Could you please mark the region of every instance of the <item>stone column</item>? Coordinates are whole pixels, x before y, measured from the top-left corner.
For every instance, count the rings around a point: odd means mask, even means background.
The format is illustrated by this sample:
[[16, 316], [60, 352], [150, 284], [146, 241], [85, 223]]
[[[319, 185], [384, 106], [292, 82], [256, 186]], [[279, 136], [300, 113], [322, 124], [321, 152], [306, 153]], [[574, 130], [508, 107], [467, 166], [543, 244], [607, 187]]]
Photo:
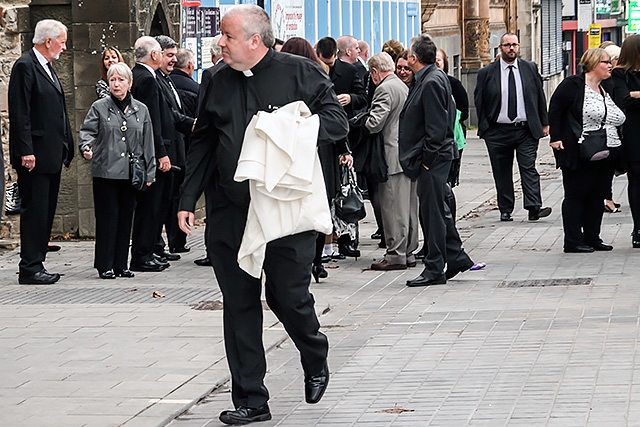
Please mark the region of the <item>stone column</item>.
[[483, 65], [491, 61], [489, 50], [489, 0], [462, 0], [463, 12], [462, 33], [463, 47], [463, 53], [462, 64], [463, 68], [479, 68]]

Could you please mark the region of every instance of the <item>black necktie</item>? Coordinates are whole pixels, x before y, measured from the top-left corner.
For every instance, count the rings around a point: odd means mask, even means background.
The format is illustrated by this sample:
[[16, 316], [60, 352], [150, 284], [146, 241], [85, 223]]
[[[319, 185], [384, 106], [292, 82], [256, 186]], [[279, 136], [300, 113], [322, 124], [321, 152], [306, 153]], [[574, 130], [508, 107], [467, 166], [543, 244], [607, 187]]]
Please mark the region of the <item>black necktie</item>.
[[58, 90], [61, 90], [61, 86], [59, 80], [58, 80], [56, 75], [51, 64], [52, 63], [47, 63], [48, 68], [50, 72], [51, 76], [52, 79], [54, 84]]
[[508, 89], [508, 117], [512, 122], [517, 116], [517, 98], [515, 78], [513, 70], [514, 66], [509, 64]]

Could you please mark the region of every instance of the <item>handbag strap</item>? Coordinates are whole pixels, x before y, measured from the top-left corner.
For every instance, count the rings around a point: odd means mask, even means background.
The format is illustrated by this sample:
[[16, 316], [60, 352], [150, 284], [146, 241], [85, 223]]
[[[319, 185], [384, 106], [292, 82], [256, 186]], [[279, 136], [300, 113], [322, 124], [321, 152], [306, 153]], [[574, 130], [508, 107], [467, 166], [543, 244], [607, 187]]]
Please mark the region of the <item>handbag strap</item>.
[[603, 89], [601, 85], [599, 85], [599, 89], [601, 96], [602, 94], [605, 112], [604, 116], [602, 120], [600, 129], [603, 129], [606, 123], [607, 113], [608, 113], [607, 108], [606, 100], [606, 96]]

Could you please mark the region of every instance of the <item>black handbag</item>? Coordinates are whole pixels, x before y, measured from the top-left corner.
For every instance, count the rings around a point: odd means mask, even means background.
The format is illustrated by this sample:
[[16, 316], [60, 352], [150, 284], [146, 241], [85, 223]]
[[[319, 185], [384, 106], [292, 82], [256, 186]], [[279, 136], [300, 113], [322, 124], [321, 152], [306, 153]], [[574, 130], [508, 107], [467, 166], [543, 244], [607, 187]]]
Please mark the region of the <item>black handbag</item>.
[[135, 189], [139, 191], [143, 191], [147, 189], [146, 171], [145, 162], [143, 158], [137, 156], [133, 153], [129, 153], [129, 164], [130, 180], [132, 185]]
[[604, 102], [605, 112], [600, 128], [592, 131], [584, 131], [582, 135], [582, 140], [580, 144], [580, 156], [583, 160], [590, 161], [599, 161], [608, 158], [610, 154], [610, 150], [607, 144], [607, 136], [606, 129], [604, 128], [606, 120], [607, 114], [606, 98], [601, 87], [600, 86], [600, 91], [603, 97]]
[[357, 185], [353, 169], [343, 166], [341, 187], [333, 202], [336, 216], [340, 219], [348, 223], [356, 223], [365, 217], [366, 213], [362, 192]]

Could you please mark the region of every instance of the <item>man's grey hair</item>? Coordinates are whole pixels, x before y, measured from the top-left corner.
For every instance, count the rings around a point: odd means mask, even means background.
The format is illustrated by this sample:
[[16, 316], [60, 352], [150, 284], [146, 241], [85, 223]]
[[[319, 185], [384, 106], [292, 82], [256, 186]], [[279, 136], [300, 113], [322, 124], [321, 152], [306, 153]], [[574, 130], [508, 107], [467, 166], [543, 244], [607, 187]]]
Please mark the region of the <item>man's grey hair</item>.
[[124, 77], [129, 83], [133, 83], [133, 75], [131, 70], [127, 64], [123, 62], [119, 62], [111, 65], [107, 71], [107, 81], [116, 73], [122, 77]]
[[409, 54], [415, 56], [420, 63], [424, 65], [429, 65], [435, 63], [436, 57], [436, 52], [437, 48], [431, 37], [427, 34], [422, 34], [412, 38], [410, 42]]
[[162, 50], [174, 48], [178, 47], [177, 46], [177, 42], [170, 37], [165, 35], [159, 35], [154, 38], [158, 41]]
[[368, 61], [368, 65], [370, 69], [374, 68], [381, 72], [387, 72], [391, 71], [392, 73], [395, 69], [395, 66], [393, 60], [389, 54], [385, 52], [381, 52], [372, 56]]
[[45, 43], [46, 39], [50, 38], [54, 40], [58, 39], [63, 32], [65, 33], [68, 31], [66, 26], [60, 22], [56, 20], [50, 19], [46, 19], [39, 21], [36, 25], [32, 42], [36, 45]]
[[135, 41], [134, 48], [134, 57], [136, 62], [144, 63], [150, 59], [150, 55], [152, 50], [160, 51], [162, 50], [160, 45], [156, 39], [152, 37], [148, 36], [142, 36]]
[[177, 51], [176, 58], [177, 61], [173, 67], [182, 69], [186, 68], [190, 62], [196, 65], [195, 60], [195, 54], [191, 50], [182, 48]]
[[243, 21], [243, 31], [245, 36], [245, 40], [249, 39], [252, 35], [257, 34], [261, 36], [262, 42], [266, 48], [270, 48], [274, 45], [275, 39], [270, 19], [267, 13], [260, 6], [249, 4], [241, 4], [231, 8], [226, 12], [225, 17], [231, 17], [235, 15], [241, 15], [245, 18]]
[[336, 40], [338, 52], [337, 53], [338, 58], [342, 58], [346, 54], [346, 50], [352, 48], [359, 46], [356, 38], [349, 35], [345, 35], [341, 36]]
[[212, 40], [210, 48], [211, 52], [211, 55], [216, 57], [222, 55], [222, 49], [218, 44], [222, 36], [221, 34], [217, 34]]

